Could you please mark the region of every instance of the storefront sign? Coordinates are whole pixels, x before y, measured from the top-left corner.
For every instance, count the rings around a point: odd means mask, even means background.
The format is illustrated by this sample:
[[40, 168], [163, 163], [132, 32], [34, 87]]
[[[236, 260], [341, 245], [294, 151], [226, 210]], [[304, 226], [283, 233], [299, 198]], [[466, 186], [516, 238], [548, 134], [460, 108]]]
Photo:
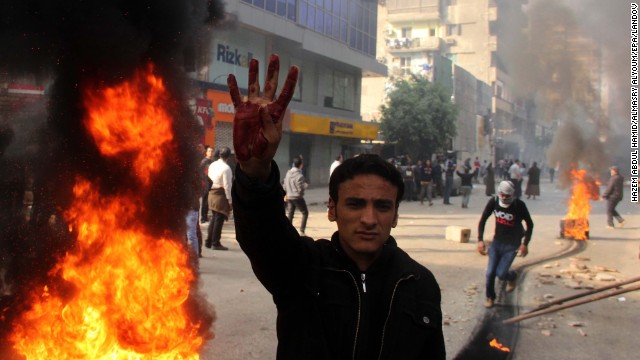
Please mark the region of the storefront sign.
[[313, 134], [354, 138], [372, 140], [377, 139], [378, 135], [379, 124], [344, 120], [321, 117], [303, 114], [292, 113], [291, 116], [290, 130], [293, 132]]

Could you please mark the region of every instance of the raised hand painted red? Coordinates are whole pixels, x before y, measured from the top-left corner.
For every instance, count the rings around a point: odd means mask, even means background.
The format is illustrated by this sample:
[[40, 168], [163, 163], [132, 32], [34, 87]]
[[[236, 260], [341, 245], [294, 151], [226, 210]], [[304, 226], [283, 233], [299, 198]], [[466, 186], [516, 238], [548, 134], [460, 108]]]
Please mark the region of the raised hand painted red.
[[235, 107], [234, 130], [234, 137], [233, 142], [237, 160], [241, 162], [247, 161], [253, 157], [260, 159], [273, 157], [281, 136], [283, 115], [293, 95], [298, 76], [298, 69], [295, 65], [290, 68], [286, 81], [280, 94], [277, 99], [273, 100], [278, 86], [279, 64], [279, 56], [272, 54], [269, 61], [264, 91], [260, 97], [260, 85], [258, 80], [259, 64], [256, 59], [251, 59], [249, 66], [249, 82], [248, 86], [249, 92], [247, 99], [243, 101], [234, 75], [230, 74], [227, 80], [232, 101]]

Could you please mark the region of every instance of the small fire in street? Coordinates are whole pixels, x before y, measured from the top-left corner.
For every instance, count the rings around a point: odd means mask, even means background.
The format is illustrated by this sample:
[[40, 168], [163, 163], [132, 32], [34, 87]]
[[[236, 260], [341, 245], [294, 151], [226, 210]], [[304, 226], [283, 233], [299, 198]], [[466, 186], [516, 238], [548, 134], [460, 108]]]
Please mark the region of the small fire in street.
[[500, 343], [494, 337], [494, 339], [490, 341], [489, 345], [494, 348], [504, 352], [510, 352], [511, 350], [507, 347], [504, 346]]
[[64, 211], [64, 218], [76, 243], [49, 273], [52, 280], [49, 284], [32, 290], [30, 309], [16, 319], [11, 339], [15, 351], [28, 359], [198, 359], [205, 342], [212, 337], [209, 328], [211, 320], [194, 310], [196, 276], [182, 234], [158, 228], [139, 220], [148, 217], [148, 199], [160, 172], [166, 172], [167, 159], [174, 156], [176, 143], [172, 131], [172, 101], [162, 79], [154, 74], [153, 66], [137, 72], [134, 78], [112, 87], [85, 89], [84, 96], [87, 113], [82, 122], [103, 157], [116, 164], [129, 179], [119, 182], [120, 188], [104, 193], [100, 177], [91, 180], [79, 175], [74, 180], [72, 205]]
[[582, 169], [578, 169], [574, 167], [569, 172], [572, 185], [571, 188], [571, 197], [569, 203], [568, 213], [563, 220], [561, 233], [562, 237], [578, 240], [584, 240], [588, 239], [589, 233], [589, 224], [588, 220], [591, 209], [590, 201], [598, 200], [599, 196], [599, 183], [592, 177], [588, 175], [586, 170]]

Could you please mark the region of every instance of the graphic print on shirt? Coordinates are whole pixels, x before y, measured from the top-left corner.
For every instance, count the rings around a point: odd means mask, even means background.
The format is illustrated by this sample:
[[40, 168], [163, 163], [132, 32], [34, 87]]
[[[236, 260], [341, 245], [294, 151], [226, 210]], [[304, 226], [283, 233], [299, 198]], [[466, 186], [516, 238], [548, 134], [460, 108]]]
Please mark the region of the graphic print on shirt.
[[497, 209], [493, 211], [496, 219], [496, 222], [503, 225], [511, 227], [515, 227], [514, 215], [511, 213], [498, 210]]

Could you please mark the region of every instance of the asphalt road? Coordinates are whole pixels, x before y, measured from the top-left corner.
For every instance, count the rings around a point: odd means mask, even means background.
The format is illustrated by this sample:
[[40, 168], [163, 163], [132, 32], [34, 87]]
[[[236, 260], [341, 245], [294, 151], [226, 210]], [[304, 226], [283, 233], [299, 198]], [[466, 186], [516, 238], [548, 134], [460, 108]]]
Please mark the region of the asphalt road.
[[[442, 289], [442, 306], [445, 322], [444, 329], [448, 359], [474, 358], [468, 355], [470, 343], [478, 341], [478, 335], [494, 337], [512, 352], [506, 353], [495, 350], [495, 355], [483, 358], [540, 359], [603, 359], [609, 357], [620, 359], [636, 359], [640, 349], [637, 333], [640, 305], [640, 292], [633, 292], [523, 321], [513, 325], [500, 325], [505, 318], [525, 312], [544, 302], [623, 280], [640, 276], [638, 249], [640, 242], [640, 207], [626, 199], [617, 207], [626, 220], [624, 229], [605, 229], [605, 202], [592, 202], [590, 239], [585, 241], [577, 252], [551, 260], [547, 260], [575, 246], [575, 240], [558, 239], [560, 221], [566, 213], [569, 191], [560, 188], [544, 179], [542, 186], [542, 196], [535, 200], [525, 200], [532, 214], [535, 225], [529, 257], [516, 259], [514, 266], [520, 270], [519, 286], [514, 293], [499, 296], [495, 309], [486, 310], [482, 305], [484, 298], [484, 275], [487, 258], [475, 252], [478, 220], [487, 199], [482, 184], [474, 188], [469, 208], [461, 209], [459, 196], [451, 198], [454, 205], [445, 206], [439, 197], [431, 208], [412, 201], [401, 203], [399, 224], [392, 232], [401, 247], [434, 273]], [[223, 244], [231, 249], [225, 252], [206, 249], [200, 263], [201, 289], [216, 309], [217, 319], [214, 325], [215, 338], [207, 344], [200, 358], [223, 360], [252, 359], [275, 359], [276, 340], [275, 327], [276, 310], [268, 293], [254, 277], [248, 261], [235, 240], [233, 225], [232, 220], [223, 227]], [[327, 220], [324, 202], [328, 194], [327, 187], [308, 190], [307, 202], [312, 203], [306, 234], [315, 238], [330, 237], [336, 226]], [[445, 240], [445, 230], [450, 224], [471, 228], [471, 243], [461, 243]], [[491, 219], [485, 231], [490, 235], [494, 229]], [[490, 338], [483, 338], [479, 345], [488, 347]], [[498, 327], [486, 335], [487, 324]], [[296, 214], [294, 225], [299, 226], [300, 215]], [[608, 280], [593, 280], [597, 275]]]

